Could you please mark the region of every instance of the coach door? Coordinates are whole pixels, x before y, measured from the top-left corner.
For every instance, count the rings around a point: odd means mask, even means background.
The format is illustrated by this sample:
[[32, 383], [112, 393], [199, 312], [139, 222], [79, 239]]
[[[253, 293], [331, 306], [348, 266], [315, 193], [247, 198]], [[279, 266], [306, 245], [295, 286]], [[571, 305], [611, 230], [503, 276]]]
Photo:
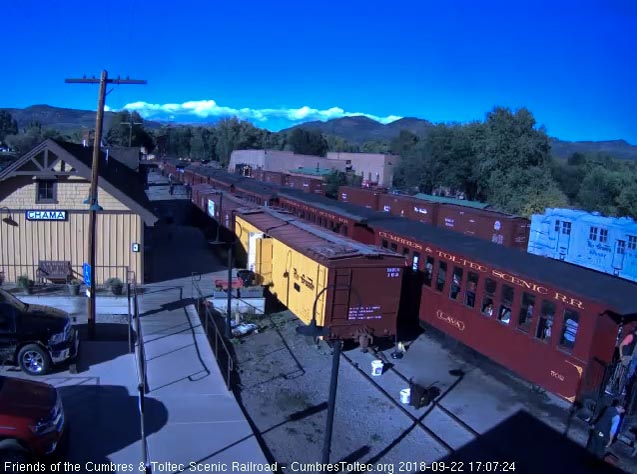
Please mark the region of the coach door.
[[250, 232], [248, 242], [248, 270], [255, 271], [256, 260], [257, 254], [257, 239], [263, 238], [264, 233], [258, 232]]
[[557, 220], [555, 224], [555, 230], [557, 233], [557, 237], [558, 241], [557, 246], [557, 252], [559, 260], [565, 260], [568, 255], [569, 246], [570, 244], [571, 226], [571, 222], [565, 221], [561, 221]]
[[620, 271], [623, 270], [623, 266], [626, 247], [626, 241], [622, 240], [616, 240], [615, 247], [613, 257], [613, 271], [614, 275], [619, 275]]

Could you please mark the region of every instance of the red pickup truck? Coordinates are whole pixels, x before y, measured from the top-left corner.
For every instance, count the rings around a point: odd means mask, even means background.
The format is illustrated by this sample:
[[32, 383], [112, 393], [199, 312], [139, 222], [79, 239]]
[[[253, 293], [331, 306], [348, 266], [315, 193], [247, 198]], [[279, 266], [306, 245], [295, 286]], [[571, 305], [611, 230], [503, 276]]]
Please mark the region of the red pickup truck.
[[0, 461], [13, 461], [17, 462], [38, 460], [54, 454], [61, 449], [67, 430], [65, 415], [61, 399], [57, 389], [49, 384], [10, 377], [0, 376]]

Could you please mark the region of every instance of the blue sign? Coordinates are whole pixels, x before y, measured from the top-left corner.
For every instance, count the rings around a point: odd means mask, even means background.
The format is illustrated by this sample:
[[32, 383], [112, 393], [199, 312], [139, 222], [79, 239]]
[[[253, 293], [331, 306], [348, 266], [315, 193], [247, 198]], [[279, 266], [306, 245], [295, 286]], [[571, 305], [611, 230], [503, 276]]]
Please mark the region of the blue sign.
[[91, 286], [91, 268], [89, 264], [84, 262], [83, 267], [83, 274], [84, 282], [86, 285]]
[[25, 211], [26, 219], [30, 221], [63, 221], [67, 220], [67, 211], [57, 210], [29, 210]]

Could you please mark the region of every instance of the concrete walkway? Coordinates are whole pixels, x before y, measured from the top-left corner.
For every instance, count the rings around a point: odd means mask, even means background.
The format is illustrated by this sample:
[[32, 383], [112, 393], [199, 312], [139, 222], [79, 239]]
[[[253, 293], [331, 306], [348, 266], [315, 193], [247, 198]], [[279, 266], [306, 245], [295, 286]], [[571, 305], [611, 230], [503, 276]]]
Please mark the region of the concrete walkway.
[[[187, 465], [192, 462], [204, 464], [227, 463], [231, 471], [231, 462], [263, 464], [267, 461], [251, 429], [232, 392], [228, 391], [194, 307], [186, 298], [190, 297], [189, 278], [169, 284], [150, 286], [140, 300], [145, 310], [141, 320], [147, 366], [148, 396], [160, 403], [168, 413], [167, 424], [147, 438], [152, 461]], [[150, 412], [149, 418], [156, 416]]]

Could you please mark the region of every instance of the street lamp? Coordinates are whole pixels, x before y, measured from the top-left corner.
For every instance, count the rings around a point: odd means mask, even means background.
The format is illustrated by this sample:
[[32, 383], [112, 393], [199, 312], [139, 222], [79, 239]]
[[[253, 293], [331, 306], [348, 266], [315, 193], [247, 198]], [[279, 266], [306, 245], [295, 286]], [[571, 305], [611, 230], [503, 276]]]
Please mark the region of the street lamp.
[[8, 215], [7, 217], [2, 218], [2, 221], [7, 224], [11, 226], [18, 226], [18, 223], [14, 220], [10, 209], [6, 207], [2, 207], [1, 209], [0, 207], [0, 211], [6, 211]]

